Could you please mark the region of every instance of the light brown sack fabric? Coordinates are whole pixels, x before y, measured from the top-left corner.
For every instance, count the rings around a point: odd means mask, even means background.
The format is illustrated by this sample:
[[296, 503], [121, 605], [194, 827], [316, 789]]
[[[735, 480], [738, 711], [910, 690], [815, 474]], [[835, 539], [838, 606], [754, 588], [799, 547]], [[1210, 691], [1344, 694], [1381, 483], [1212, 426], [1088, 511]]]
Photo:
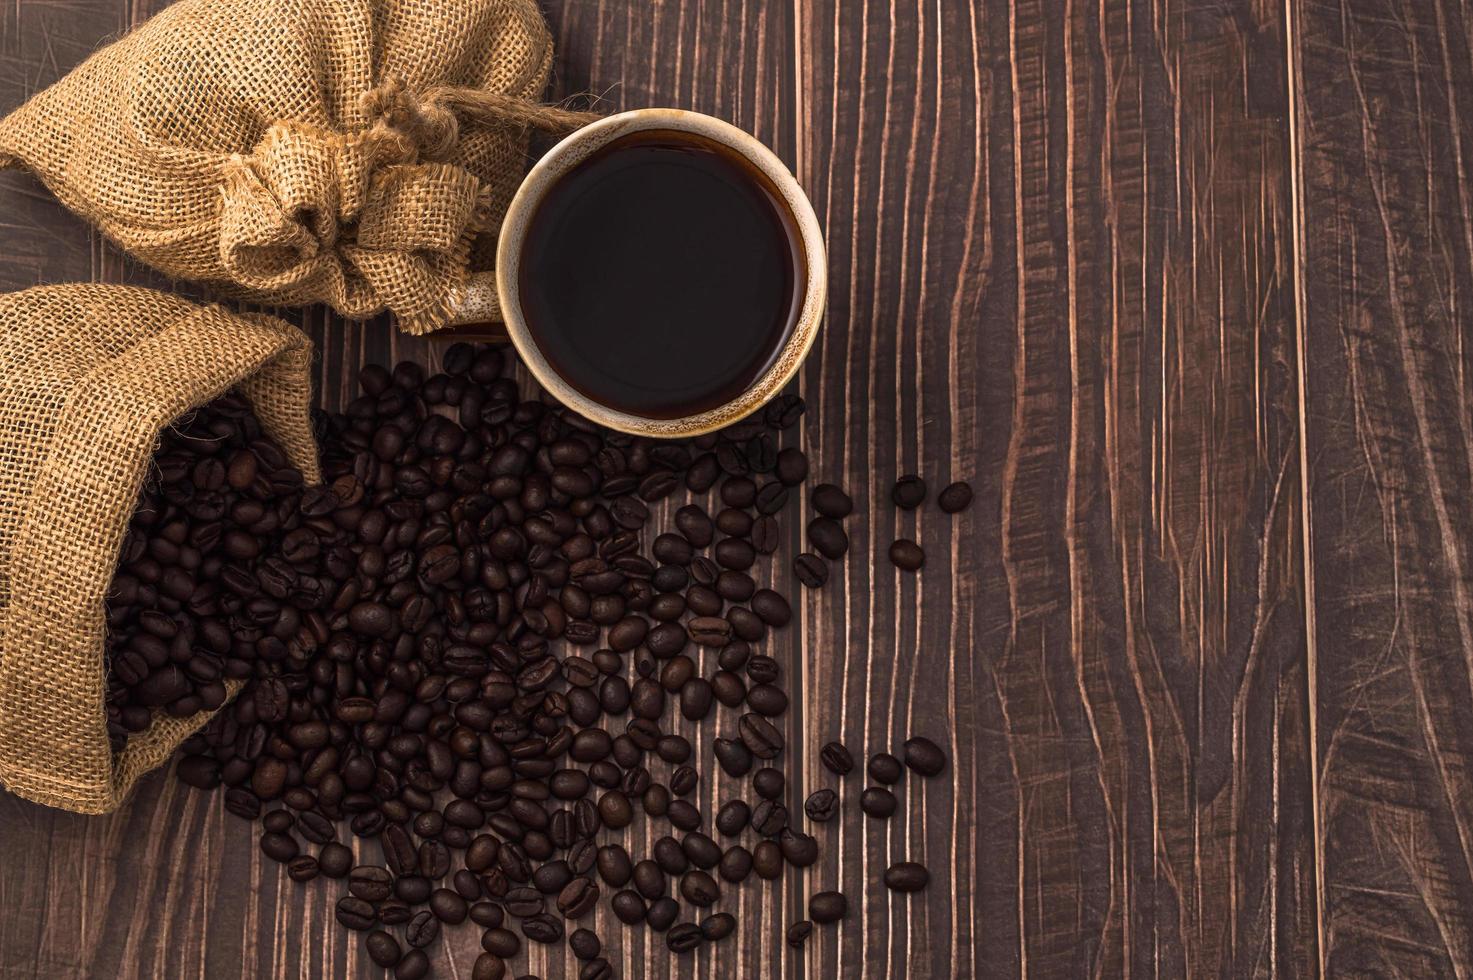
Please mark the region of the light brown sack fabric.
[[114, 758], [106, 728], [105, 597], [156, 442], [165, 425], [236, 386], [249, 398], [262, 426], [309, 482], [320, 482], [316, 448], [309, 424], [311, 343], [300, 331], [270, 316], [231, 313], [140, 288], [92, 284], [42, 287], [0, 297], [0, 784], [30, 800], [88, 814], [116, 809], [139, 776], [163, 763], [183, 739], [208, 720], [208, 712], [181, 719], [161, 714]]
[[444, 325], [460, 298], [469, 268], [488, 269], [494, 250], [493, 236], [475, 237], [496, 230], [525, 169], [529, 127], [567, 131], [590, 117], [533, 102], [545, 89], [553, 54], [551, 37], [534, 0], [179, 0], [0, 121], [0, 165], [32, 169], [60, 199], [135, 256], [174, 277], [205, 282], [228, 294], [279, 306], [326, 302], [345, 316], [361, 320], [389, 308], [407, 332], [420, 334]]

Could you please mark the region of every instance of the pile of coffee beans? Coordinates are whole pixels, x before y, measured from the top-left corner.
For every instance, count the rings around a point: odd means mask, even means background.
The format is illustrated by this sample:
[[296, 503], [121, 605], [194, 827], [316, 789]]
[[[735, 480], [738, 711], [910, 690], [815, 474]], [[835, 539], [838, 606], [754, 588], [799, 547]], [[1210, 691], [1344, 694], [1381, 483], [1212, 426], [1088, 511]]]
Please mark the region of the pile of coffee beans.
[[[182, 715], [223, 704], [228, 680], [245, 686], [184, 748], [178, 778], [202, 790], [224, 786], [227, 810], [261, 824], [260, 849], [300, 882], [321, 876], [345, 881], [337, 921], [364, 934], [369, 958], [403, 980], [426, 977], [440, 929], [470, 921], [483, 932], [473, 980], [497, 980], [526, 943], [567, 943], [582, 962], [581, 980], [613, 976], [598, 935], [576, 925], [605, 900], [621, 922], [658, 931], [675, 954], [730, 937], [738, 923], [717, 907], [729, 887], [815, 864], [820, 846], [786, 807], [783, 668], [761, 645], [793, 618], [788, 598], [758, 586], [751, 569], [780, 548], [782, 512], [810, 471], [806, 457], [778, 440], [804, 414], [801, 399], [782, 397], [755, 418], [688, 443], [654, 442], [604, 430], [560, 407], [521, 398], [502, 349], [455, 344], [434, 377], [413, 363], [361, 370], [362, 394], [342, 412], [317, 418], [325, 483], [305, 488], [238, 399], [225, 398], [169, 433], [128, 540], [108, 609], [113, 670], [107, 711], [117, 740], [143, 727], [154, 709]], [[817, 486], [808, 538], [827, 560], [842, 556], [849, 543], [839, 522], [853, 507], [841, 489]], [[669, 722], [675, 712], [692, 722], [730, 711], [736, 734], [713, 740], [716, 771]], [[671, 826], [646, 855], [631, 853], [617, 838], [639, 811]], [[683, 487], [699, 497], [714, 491], [720, 507], [680, 506], [669, 529], [650, 528], [652, 506]], [[751, 789], [706, 815], [688, 797], [723, 773]], [[845, 896], [824, 890], [809, 901], [811, 922], [830, 924], [847, 914]], [[917, 773], [945, 768], [934, 744], [913, 738], [905, 759]], [[811, 796], [802, 816], [818, 824], [835, 817], [837, 797]], [[925, 872], [898, 865], [885, 875], [892, 888], [922, 888]], [[359, 861], [346, 833], [376, 842], [382, 861]], [[849, 767], [848, 751], [829, 746], [823, 761]]]
[[164, 433], [122, 546], [107, 605], [108, 649], [112, 683], [107, 709], [108, 730], [116, 750], [128, 735], [147, 729], [155, 709], [180, 718], [221, 707], [227, 699], [227, 682], [250, 679], [256, 659], [281, 660], [303, 622], [303, 612], [322, 606], [331, 587], [322, 580], [296, 574], [289, 557], [318, 541], [314, 533], [301, 530], [297, 504], [303, 480], [274, 444], [265, 439], [245, 400], [232, 394], [185, 419]]

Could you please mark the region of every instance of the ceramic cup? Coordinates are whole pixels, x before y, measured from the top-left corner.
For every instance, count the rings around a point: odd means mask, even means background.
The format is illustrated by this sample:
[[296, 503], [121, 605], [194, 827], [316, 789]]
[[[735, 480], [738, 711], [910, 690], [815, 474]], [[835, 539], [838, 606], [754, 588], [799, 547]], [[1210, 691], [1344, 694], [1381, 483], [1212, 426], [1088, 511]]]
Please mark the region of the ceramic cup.
[[[542, 387], [565, 405], [588, 418], [615, 430], [658, 438], [690, 437], [727, 426], [754, 412], [782, 390], [799, 369], [819, 330], [826, 299], [826, 256], [821, 232], [810, 202], [792, 174], [770, 150], [751, 135], [719, 119], [689, 111], [653, 107], [619, 113], [590, 124], [562, 140], [533, 167], [514, 196], [500, 228], [494, 277], [494, 304], [514, 346]], [[589, 398], [564, 381], [542, 355], [521, 311], [518, 282], [524, 242], [530, 222], [547, 191], [564, 175], [604, 145], [623, 136], [645, 130], [685, 131], [699, 135], [737, 151], [770, 181], [794, 219], [804, 255], [806, 281], [795, 326], [771, 367], [735, 399], [708, 411], [678, 419], [650, 419], [618, 411]], [[493, 301], [487, 276], [471, 283], [458, 320], [486, 319]]]

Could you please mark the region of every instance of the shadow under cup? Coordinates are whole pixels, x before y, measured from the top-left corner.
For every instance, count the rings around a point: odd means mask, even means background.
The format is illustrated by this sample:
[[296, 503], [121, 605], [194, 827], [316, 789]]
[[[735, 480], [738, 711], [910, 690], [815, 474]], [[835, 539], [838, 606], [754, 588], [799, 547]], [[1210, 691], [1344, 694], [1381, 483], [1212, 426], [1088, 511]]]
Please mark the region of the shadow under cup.
[[826, 276], [822, 238], [809, 201], [783, 163], [753, 137], [713, 117], [678, 110], [647, 109], [607, 117], [562, 140], [531, 170], [508, 210], [498, 244], [496, 287], [507, 331], [531, 371], [552, 395], [581, 414], [613, 429], [656, 437], [690, 437], [731, 424], [761, 407], [793, 377], [816, 336], [823, 312]]

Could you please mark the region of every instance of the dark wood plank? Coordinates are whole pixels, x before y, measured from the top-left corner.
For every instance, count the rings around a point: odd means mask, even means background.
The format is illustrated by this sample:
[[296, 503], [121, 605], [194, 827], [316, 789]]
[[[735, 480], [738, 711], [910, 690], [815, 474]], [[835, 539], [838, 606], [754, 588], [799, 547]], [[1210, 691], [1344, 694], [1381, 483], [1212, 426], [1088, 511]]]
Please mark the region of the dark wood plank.
[[1473, 952], [1471, 828], [1473, 824], [1473, 612], [1469, 529], [1473, 527], [1473, 460], [1468, 297], [1473, 294], [1468, 118], [1473, 109], [1469, 8], [1447, 0], [1373, 0], [1353, 4], [1294, 1], [1294, 81], [1302, 228], [1303, 309], [1316, 708], [1325, 957], [1327, 971], [1365, 975], [1448, 976], [1465, 972]]
[[[855, 924], [822, 939], [814, 975], [959, 975], [1302, 975], [1316, 964], [1298, 512], [1298, 461], [1281, 20], [1261, 3], [859, 3], [800, 3], [802, 173], [831, 232], [831, 321], [803, 377], [818, 420], [807, 444], [823, 475], [843, 478], [857, 494], [854, 551], [842, 577], [806, 605], [810, 751], [836, 733], [864, 752], [893, 748], [914, 730], [949, 743], [956, 763], [954, 784], [907, 785], [907, 819], [845, 828], [824, 873], [862, 899]], [[933, 486], [966, 475], [980, 490], [974, 511], [957, 522], [895, 513], [884, 495], [896, 474], [918, 470]], [[926, 902], [887, 902], [872, 890], [882, 867], [905, 856], [924, 858], [938, 875]], [[919, 580], [897, 574], [881, 557], [894, 536], [919, 536], [931, 562]]]
[[[789, 736], [811, 761], [824, 741], [841, 736], [857, 753], [895, 749], [912, 732], [933, 736], [952, 754], [950, 779], [902, 784], [903, 814], [885, 824], [858, 818], [859, 776], [844, 782], [845, 820], [819, 830], [829, 849], [822, 864], [780, 886], [743, 890], [740, 940], [677, 965], [676, 976], [866, 976], [1306, 974], [1317, 964], [1306, 655], [1284, 26], [1275, 6], [1246, 0], [882, 3], [877, 0], [685, 0], [649, 5], [560, 0], [548, 11], [560, 43], [555, 92], [598, 92], [606, 109], [670, 103], [715, 113], [757, 133], [797, 169], [830, 234], [830, 320], [799, 385], [814, 409], [801, 437], [819, 477], [845, 482], [858, 501], [850, 559], [771, 650], [791, 666]], [[21, 857], [0, 874], [0, 976], [358, 975], [369, 970], [359, 944], [330, 919], [330, 886], [296, 887], [260, 858], [247, 827], [160, 776], [110, 819], [73, 818], [0, 797], [0, 833]], [[15, 6], [0, 14], [1, 90], [19, 99], [153, 7], [119, 0]], [[20, 178], [0, 177], [20, 234], [2, 247], [7, 288], [49, 277], [149, 280]], [[438, 345], [309, 312], [301, 320], [319, 344], [322, 402], [340, 406], [356, 365], [406, 356], [437, 363]], [[935, 490], [952, 478], [971, 478], [979, 497], [968, 515], [897, 514], [886, 493], [902, 471], [921, 471]], [[851, 917], [795, 955], [779, 939], [814, 890], [838, 886], [852, 898]], [[604, 927], [627, 977], [669, 971], [662, 943]], [[894, 898], [878, 884], [885, 865], [908, 857], [928, 862], [935, 878], [923, 896]], [[920, 578], [898, 575], [882, 556], [900, 535], [920, 539], [930, 558]], [[466, 975], [476, 940], [466, 928], [441, 949], [440, 975]], [[832, 777], [790, 760], [791, 806]], [[709, 780], [701, 804], [710, 814], [733, 788]], [[542, 976], [568, 976], [567, 963], [534, 957]], [[686, 729], [705, 750], [713, 731]]]

